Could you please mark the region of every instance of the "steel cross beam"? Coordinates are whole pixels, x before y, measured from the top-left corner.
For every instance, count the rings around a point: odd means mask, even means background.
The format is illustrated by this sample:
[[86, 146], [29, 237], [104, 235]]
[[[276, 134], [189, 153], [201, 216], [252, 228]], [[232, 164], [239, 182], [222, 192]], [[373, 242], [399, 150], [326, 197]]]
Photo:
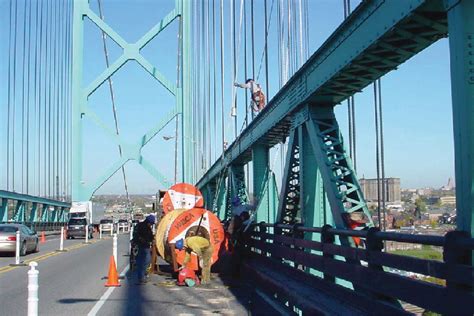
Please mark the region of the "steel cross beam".
[[[128, 161], [135, 160], [149, 173], [167, 188], [172, 184], [147, 160], [141, 154], [143, 147], [151, 140], [177, 115], [189, 112], [189, 99], [183, 97], [183, 89], [189, 89], [188, 83], [184, 84], [187, 80], [189, 56], [183, 52], [180, 61], [181, 71], [186, 75], [178, 74], [178, 85], [171, 82], [140, 54], [140, 50], [142, 49], [176, 19], [180, 17], [180, 23], [185, 25], [180, 27], [180, 45], [189, 40], [189, 23], [186, 19], [189, 12], [187, 1], [181, 0], [176, 0], [175, 8], [157, 24], [153, 27], [135, 43], [128, 43], [106, 23], [90, 9], [88, 0], [75, 0], [74, 5], [73, 32], [73, 117], [72, 121], [73, 137], [73, 162], [72, 166], [73, 180], [72, 200], [76, 201], [89, 200], [94, 193]], [[87, 106], [87, 100], [99, 87], [130, 60], [134, 60], [176, 98], [176, 106], [145, 134], [132, 144], [126, 142], [98, 118], [92, 109]], [[83, 175], [83, 168], [82, 163], [83, 155], [82, 126], [84, 117], [88, 117], [109, 136], [112, 142], [121, 146], [123, 153], [122, 157], [110, 165], [106, 171], [90, 184], [85, 184], [82, 179]], [[122, 55], [86, 87], [82, 87], [84, 18], [89, 18], [95, 25], [123, 49]], [[183, 134], [183, 145], [188, 152], [190, 146], [186, 146], [186, 130]], [[189, 124], [189, 119], [184, 118], [185, 123]], [[187, 168], [182, 174], [188, 174]]]

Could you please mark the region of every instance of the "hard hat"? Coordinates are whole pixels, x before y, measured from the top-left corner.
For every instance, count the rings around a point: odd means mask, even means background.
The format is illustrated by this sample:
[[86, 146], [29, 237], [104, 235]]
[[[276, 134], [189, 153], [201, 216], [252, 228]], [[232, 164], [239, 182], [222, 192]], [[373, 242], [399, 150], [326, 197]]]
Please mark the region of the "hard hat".
[[184, 246], [184, 242], [183, 239], [179, 239], [175, 244], [175, 248], [179, 250], [182, 250]]
[[147, 216], [145, 220], [147, 223], [154, 224], [156, 220], [156, 217], [152, 214], [151, 214]]

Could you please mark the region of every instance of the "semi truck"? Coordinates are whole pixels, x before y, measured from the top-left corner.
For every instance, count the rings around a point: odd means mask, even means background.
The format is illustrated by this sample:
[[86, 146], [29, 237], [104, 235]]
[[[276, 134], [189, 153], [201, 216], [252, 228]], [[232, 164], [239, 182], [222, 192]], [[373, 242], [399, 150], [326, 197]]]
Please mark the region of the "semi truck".
[[92, 206], [92, 202], [90, 201], [86, 201], [82, 202], [72, 202], [71, 207], [69, 214], [69, 219], [74, 218], [87, 218], [89, 221], [89, 223], [92, 223], [93, 217]]

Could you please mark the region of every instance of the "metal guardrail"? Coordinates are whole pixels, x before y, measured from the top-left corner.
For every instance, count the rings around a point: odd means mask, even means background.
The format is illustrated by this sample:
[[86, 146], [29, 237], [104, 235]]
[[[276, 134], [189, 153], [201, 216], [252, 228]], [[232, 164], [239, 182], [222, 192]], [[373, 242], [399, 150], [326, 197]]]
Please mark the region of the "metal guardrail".
[[[314, 278], [342, 289], [340, 279], [351, 283], [357, 295], [383, 301], [393, 307], [399, 306], [398, 301], [407, 302], [434, 312], [446, 314], [474, 314], [474, 298], [473, 294], [474, 278], [474, 270], [471, 262], [472, 252], [474, 248], [474, 239], [464, 232], [456, 231], [449, 232], [444, 236], [414, 235], [379, 231], [376, 227], [362, 231], [335, 229], [328, 225], [317, 228], [260, 223], [254, 226], [245, 237], [245, 245], [252, 258], [257, 258], [306, 274], [308, 283], [314, 282]], [[393, 241], [443, 247], [443, 261], [423, 259], [383, 252], [383, 241]], [[359, 247], [353, 246], [346, 242], [341, 245], [335, 243], [336, 237], [349, 240], [355, 237], [362, 240]], [[395, 269], [423, 276], [417, 279], [394, 273]], [[304, 239], [304, 233], [316, 233], [319, 241]], [[355, 307], [360, 303], [354, 300]], [[282, 290], [286, 284], [282, 284]]]
[[31, 229], [37, 232], [42, 232], [42, 231], [46, 232], [55, 231], [60, 231], [61, 227], [65, 227], [67, 223], [65, 222], [18, 222], [10, 221], [8, 222], [0, 222], [0, 224], [23, 224], [27, 226]]

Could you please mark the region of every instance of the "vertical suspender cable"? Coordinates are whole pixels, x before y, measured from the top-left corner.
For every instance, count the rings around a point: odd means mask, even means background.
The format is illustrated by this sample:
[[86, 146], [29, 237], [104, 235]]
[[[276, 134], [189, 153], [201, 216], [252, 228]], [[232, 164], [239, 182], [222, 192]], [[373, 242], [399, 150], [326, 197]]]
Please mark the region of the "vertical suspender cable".
[[299, 62], [298, 67], [302, 66], [304, 62], [303, 53], [303, 14], [302, 1], [304, 0], [298, 0], [299, 16], [298, 15], [299, 23]]
[[39, 60], [38, 88], [38, 130], [37, 134], [38, 148], [38, 178], [37, 182], [38, 188], [38, 193], [41, 197], [42, 193], [41, 187], [41, 177], [42, 173], [41, 170], [42, 154], [45, 150], [41, 147], [42, 121], [42, 110], [45, 104], [42, 100], [43, 78], [43, 70], [44, 72], [43, 64], [43, 49], [44, 51], [43, 43], [44, 45], [43, 36], [43, 12], [44, 2], [41, 2], [40, 17], [40, 27], [39, 31], [40, 37]]
[[[12, 27], [9, 27], [9, 35], [8, 58], [8, 71], [7, 94], [7, 98], [8, 102], [7, 109], [7, 136], [6, 159], [6, 186], [8, 192], [10, 189], [10, 117], [12, 104], [11, 103], [11, 72], [12, 54], [11, 50], [12, 46]], [[9, 2], [9, 25], [11, 26], [13, 21], [12, 15], [13, 5], [11, 0]]]
[[56, 69], [56, 83], [55, 106], [55, 113], [54, 113], [56, 117], [54, 126], [55, 126], [54, 141], [55, 146], [54, 148], [53, 155], [55, 156], [53, 160], [55, 164], [54, 167], [55, 182], [56, 186], [55, 195], [55, 199], [59, 200], [59, 145], [59, 107], [60, 85], [60, 59], [61, 37], [61, 30], [59, 22], [61, 17], [60, 4], [56, 4], [56, 44], [56, 54], [57, 58], [55, 63], [57, 64]]
[[57, 150], [56, 157], [57, 163], [56, 172], [56, 176], [59, 181], [58, 182], [57, 196], [58, 200], [61, 199], [62, 193], [62, 161], [62, 122], [63, 100], [62, 100], [64, 81], [64, 75], [63, 71], [64, 65], [64, 44], [65, 46], [64, 37], [64, 29], [63, 25], [64, 17], [64, 1], [60, 3], [59, 10], [59, 28], [60, 32], [59, 43], [59, 70], [59, 92], [57, 98], [58, 102], [57, 123]]
[[207, 105], [207, 91], [206, 68], [206, 39], [207, 35], [206, 30], [206, 18], [205, 1], [202, 1], [201, 14], [202, 21], [201, 24], [201, 83], [202, 83], [200, 91], [202, 95], [202, 99], [201, 108], [202, 110], [200, 118], [201, 130], [201, 141], [199, 145], [200, 157], [200, 164], [201, 168], [198, 177], [200, 177], [205, 167], [206, 153], [206, 141], [207, 137], [206, 128], [206, 121], [207, 113], [206, 115]]
[[[35, 45], [34, 62], [34, 80], [33, 78], [34, 86], [34, 99], [33, 103], [34, 107], [34, 120], [32, 120], [32, 124], [35, 128], [36, 134], [39, 134], [39, 125], [37, 120], [40, 106], [38, 100], [38, 47], [40, 43], [38, 39], [39, 29], [39, 1], [36, 2], [35, 25], [35, 37], [34, 41]], [[39, 143], [36, 138], [34, 154], [33, 155], [35, 164], [34, 169], [36, 167], [36, 163], [35, 159], [39, 159]], [[33, 189], [36, 185], [36, 178], [37, 174], [35, 169], [32, 179], [33, 181]], [[39, 187], [35, 192], [36, 195], [39, 195]]]
[[56, 146], [55, 141], [55, 133], [56, 125], [55, 116], [56, 108], [57, 78], [57, 33], [58, 35], [57, 18], [58, 13], [57, 10], [57, 3], [54, 3], [53, 8], [54, 12], [52, 17], [53, 29], [53, 57], [52, 61], [53, 69], [53, 76], [51, 102], [51, 114], [49, 122], [51, 126], [51, 132], [50, 136], [51, 140], [51, 164], [50, 171], [52, 198], [56, 197], [56, 188], [55, 165], [56, 164], [55, 157]]
[[377, 208], [378, 224], [379, 228], [382, 227], [381, 224], [380, 197], [380, 168], [379, 145], [379, 126], [378, 103], [378, 89], [377, 84], [378, 83], [374, 82], [374, 96], [375, 116], [375, 120], [376, 142], [376, 158], [377, 190]]
[[215, 7], [216, 5], [215, 0], [211, 0], [213, 1], [212, 6], [212, 25], [213, 59], [212, 68], [213, 66], [213, 118], [214, 126], [213, 130], [214, 138], [214, 162], [217, 157], [217, 143], [218, 145], [217, 138], [217, 86], [216, 82], [217, 76], [216, 77], [217, 69], [217, 65], [216, 34], [215, 11]]
[[207, 31], [207, 42], [206, 47], [207, 51], [206, 55], [207, 59], [207, 63], [206, 61], [208, 71], [207, 76], [207, 88], [208, 86], [207, 93], [208, 97], [207, 98], [207, 118], [205, 128], [207, 131], [207, 136], [206, 140], [207, 146], [206, 146], [208, 158], [206, 168], [210, 167], [212, 162], [211, 157], [211, 147], [212, 149], [211, 140], [211, 128], [210, 124], [211, 120], [211, 80], [210, 47], [210, 1], [208, 1], [207, 6], [207, 21], [206, 25]]
[[356, 144], [356, 126], [355, 107], [355, 99], [353, 95], [350, 98], [351, 102], [351, 106], [352, 126], [352, 138], [353, 162], [353, 166], [355, 171], [357, 171], [357, 163]]
[[[15, 124], [16, 118], [16, 80], [16, 58], [14, 57], [13, 60], [13, 80], [12, 99], [12, 103], [13, 107], [12, 108], [12, 191], [15, 191], [15, 176], [16, 172], [15, 165], [15, 134], [16, 128]], [[15, 17], [13, 37], [14, 47], [12, 56], [17, 56], [17, 34], [18, 28], [17, 30], [18, 16], [18, 4], [15, 0]]]
[[[235, 0], [231, 0], [231, 25], [232, 29], [231, 33], [232, 35], [232, 39], [231, 43], [232, 45], [231, 56], [233, 64], [232, 73], [232, 80], [235, 81], [236, 79], [236, 66], [237, 68], [236, 61], [236, 42], [235, 9]], [[232, 96], [233, 97], [232, 110], [231, 114], [234, 118], [234, 139], [238, 138], [237, 137], [237, 98], [235, 93], [234, 92], [235, 88], [233, 86], [232, 91], [233, 91]]]
[[27, 39], [28, 44], [27, 55], [28, 53], [27, 62], [27, 86], [26, 103], [25, 126], [26, 142], [25, 146], [26, 150], [25, 157], [25, 165], [26, 169], [25, 174], [26, 174], [25, 181], [26, 181], [25, 186], [25, 191], [27, 195], [29, 192], [29, 178], [30, 174], [29, 169], [29, 147], [30, 143], [29, 140], [30, 128], [32, 124], [30, 126], [30, 90], [31, 84], [30, 86], [31, 72], [31, 40], [32, 42], [31, 35], [32, 13], [32, 6], [29, 2], [28, 17], [28, 41]]
[[54, 33], [53, 25], [52, 21], [53, 11], [52, 5], [54, 4], [51, 1], [50, 6], [49, 18], [48, 22], [50, 30], [49, 45], [49, 53], [47, 73], [48, 75], [48, 83], [47, 87], [48, 91], [47, 114], [47, 120], [45, 117], [45, 126], [47, 126], [47, 146], [46, 150], [47, 154], [47, 161], [46, 159], [47, 166], [47, 170], [46, 174], [48, 194], [49, 199], [51, 196], [51, 90], [52, 84], [51, 80], [52, 76], [52, 68], [51, 66], [53, 62], [52, 55], [53, 57], [52, 50], [52, 41]]
[[221, 50], [220, 48], [221, 76], [221, 122], [222, 144], [222, 154], [224, 154], [225, 150], [225, 145], [224, 114], [224, 74], [225, 76], [224, 67], [224, 21], [223, 23], [224, 15], [224, 9], [223, 5], [224, 5], [223, 0], [221, 0], [220, 3], [220, 46]]
[[[244, 73], [245, 81], [248, 77], [248, 70], [247, 49], [247, 34], [248, 30], [247, 27], [248, 23], [247, 18], [248, 14], [247, 13], [247, 1], [245, 1], [244, 4], [244, 70], [245, 68]], [[248, 93], [247, 89], [245, 89], [245, 124], [246, 128], [248, 126], [249, 114], [249, 110]], [[249, 188], [250, 173], [249, 164], [246, 164], [246, 187]]]
[[72, 49], [72, 36], [71, 32], [72, 20], [73, 11], [72, 2], [69, 2], [68, 21], [68, 83], [68, 95], [67, 128], [68, 133], [67, 146], [67, 165], [68, 175], [67, 173], [68, 195], [70, 200], [72, 199], [71, 194], [71, 186], [72, 170], [71, 166], [72, 156], [72, 132], [71, 134], [72, 126], [71, 114], [72, 110]]
[[[111, 100], [116, 135], [119, 136], [120, 134], [118, 119], [116, 107], [115, 102], [115, 98], [112, 79], [109, 76], [108, 80], [109, 92]], [[104, 31], [102, 31], [102, 39], [104, 55], [105, 57], [106, 67], [109, 68], [110, 66], [108, 51], [106, 40], [106, 35]], [[124, 165], [122, 165], [121, 168], [124, 183], [124, 187], [126, 195], [128, 207], [132, 206], [131, 205], [128, 188], [126, 174]], [[98, 4], [100, 18], [104, 21], [104, 17], [102, 9], [101, 0], [97, 0]], [[118, 144], [118, 150], [121, 159], [123, 155], [122, 149], [120, 144]]]
[[266, 87], [266, 91], [268, 97], [269, 95], [269, 79], [268, 60], [268, 33], [269, 33], [267, 9], [267, 0], [264, 0], [264, 11], [265, 31], [265, 44], [264, 48], [265, 54], [265, 69]]
[[255, 79], [255, 42], [254, 23], [255, 23], [254, 16], [254, 0], [251, 0], [251, 33], [252, 51], [252, 79]]
[[52, 77], [51, 96], [50, 102], [51, 106], [49, 115], [50, 115], [48, 124], [51, 126], [50, 133], [50, 175], [49, 175], [51, 182], [51, 198], [55, 198], [55, 184], [56, 180], [55, 175], [55, 111], [56, 105], [55, 100], [57, 84], [57, 70], [56, 72], [57, 65], [56, 60], [57, 62], [57, 26], [56, 22], [57, 12], [57, 5], [53, 0], [52, 15], [52, 25], [53, 29], [52, 38]]
[[380, 143], [380, 156], [381, 172], [382, 194], [383, 225], [382, 225], [384, 232], [386, 229], [386, 211], [385, 204], [387, 196], [386, 188], [387, 188], [385, 176], [384, 155], [384, 145], [383, 126], [382, 103], [381, 80], [380, 77], [377, 81], [378, 85], [378, 94], [379, 116], [379, 129], [380, 139], [379, 137]]
[[67, 101], [66, 97], [67, 81], [67, 62], [66, 58], [67, 54], [67, 29], [66, 25], [67, 21], [67, 2], [63, 2], [63, 17], [62, 19], [63, 23], [62, 27], [64, 31], [63, 34], [63, 52], [62, 56], [63, 66], [63, 71], [62, 69], [63, 77], [62, 103], [62, 137], [61, 141], [62, 145], [61, 156], [61, 161], [62, 167], [61, 171], [62, 187], [62, 200], [66, 202], [66, 165], [65, 161], [66, 153], [66, 115]]
[[306, 35], [305, 33], [306, 42], [305, 40], [306, 46], [306, 59], [308, 59], [310, 54], [309, 45], [309, 29], [310, 31], [309, 24], [309, 5], [308, 1], [310, 0], [304, 0], [305, 2], [305, 27]]
[[23, 8], [23, 37], [22, 60], [22, 95], [21, 128], [21, 187], [22, 193], [25, 193], [25, 143], [25, 116], [26, 112], [25, 110], [26, 106], [25, 97], [25, 86], [26, 88], [25, 79], [26, 75], [25, 70], [26, 72], [26, 66], [25, 68], [26, 63], [25, 59], [27, 54], [26, 49], [26, 43], [27, 31], [26, 33], [27, 25], [27, 20], [30, 20], [26, 18], [27, 10], [27, 2], [25, 1]]
[[[246, 2], [245, 0], [243, 4], [244, 6], [244, 36], [244, 75], [245, 81], [248, 77], [248, 73], [247, 50], [247, 13]], [[249, 90], [245, 89], [245, 101], [244, 99], [245, 107], [245, 126], [248, 126], [248, 112], [249, 108], [248, 99], [248, 91]], [[248, 169], [248, 164], [247, 166], [247, 171]], [[248, 181], [248, 176], [247, 179]], [[248, 183], [247, 186], [248, 188]]]
[[291, 30], [292, 32], [290, 16], [291, 12], [290, 0], [288, 0], [288, 4], [287, 21], [288, 25], [287, 32], [287, 69], [288, 73], [287, 74], [288, 78], [290, 77], [291, 69], [290, 67], [291, 63], [290, 61], [291, 57], [291, 46], [290, 48], [291, 42]]

